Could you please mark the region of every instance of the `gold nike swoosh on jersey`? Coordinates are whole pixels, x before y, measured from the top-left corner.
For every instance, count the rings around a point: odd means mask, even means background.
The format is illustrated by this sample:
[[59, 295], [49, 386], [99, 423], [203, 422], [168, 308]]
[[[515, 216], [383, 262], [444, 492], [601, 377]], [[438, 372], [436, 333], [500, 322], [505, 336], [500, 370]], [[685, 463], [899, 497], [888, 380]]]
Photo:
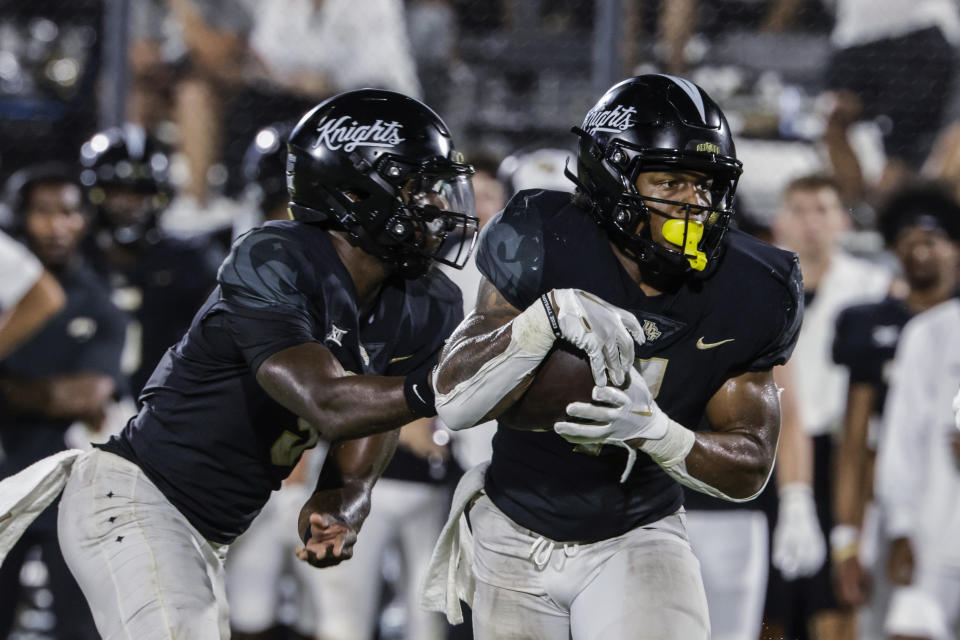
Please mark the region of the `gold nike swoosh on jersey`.
[[703, 337], [700, 337], [696, 343], [696, 347], [701, 350], [711, 349], [727, 343], [731, 342], [735, 340], [734, 338], [727, 339], [715, 342], [709, 343], [704, 342]]
[[416, 354], [412, 354], [408, 355], [391, 358], [389, 361], [390, 365], [391, 364], [405, 360], [411, 358], [412, 356]]

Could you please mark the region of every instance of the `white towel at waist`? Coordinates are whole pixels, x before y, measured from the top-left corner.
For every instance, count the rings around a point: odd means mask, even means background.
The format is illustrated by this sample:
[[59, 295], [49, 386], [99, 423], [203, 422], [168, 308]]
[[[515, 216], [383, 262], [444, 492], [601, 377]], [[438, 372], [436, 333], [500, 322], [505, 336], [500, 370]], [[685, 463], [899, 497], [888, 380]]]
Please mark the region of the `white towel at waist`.
[[8, 553], [30, 524], [58, 497], [65, 485], [77, 457], [85, 451], [75, 449], [70, 449], [42, 459], [14, 475], [0, 481], [0, 564], [2, 564]]
[[486, 471], [490, 463], [486, 461], [468, 470], [459, 482], [454, 493], [450, 513], [434, 548], [420, 594], [420, 607], [427, 610], [443, 612], [451, 624], [463, 623], [463, 617], [460, 600], [472, 605], [475, 584], [473, 570], [473, 540], [465, 515], [467, 508], [478, 495], [482, 493]]

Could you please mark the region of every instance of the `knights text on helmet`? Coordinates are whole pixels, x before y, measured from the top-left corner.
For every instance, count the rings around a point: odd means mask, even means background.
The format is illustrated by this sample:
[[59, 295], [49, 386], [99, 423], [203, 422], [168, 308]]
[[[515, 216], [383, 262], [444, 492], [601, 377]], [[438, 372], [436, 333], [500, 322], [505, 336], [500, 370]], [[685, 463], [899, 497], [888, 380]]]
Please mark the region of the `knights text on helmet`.
[[583, 129], [590, 134], [598, 132], [610, 132], [615, 133], [625, 131], [635, 124], [634, 120], [632, 116], [636, 114], [636, 110], [633, 106], [625, 107], [618, 105], [613, 109], [592, 110], [587, 114], [583, 124]]
[[317, 138], [313, 146], [318, 147], [323, 146], [330, 150], [334, 151], [342, 149], [347, 152], [351, 152], [359, 146], [374, 146], [391, 147], [402, 143], [405, 139], [400, 136], [400, 131], [404, 126], [397, 121], [385, 122], [379, 118], [373, 124], [360, 124], [351, 116], [345, 115], [338, 118], [325, 118], [319, 122], [316, 129]]

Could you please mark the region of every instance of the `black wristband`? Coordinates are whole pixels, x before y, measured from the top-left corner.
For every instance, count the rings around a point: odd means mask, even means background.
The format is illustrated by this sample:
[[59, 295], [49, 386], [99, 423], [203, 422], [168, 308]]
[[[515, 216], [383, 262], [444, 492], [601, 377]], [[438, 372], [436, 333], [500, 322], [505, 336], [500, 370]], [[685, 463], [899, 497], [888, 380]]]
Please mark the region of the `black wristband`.
[[435, 407], [435, 394], [429, 378], [435, 363], [432, 359], [430, 362], [407, 375], [404, 381], [403, 389], [406, 402], [411, 411], [418, 417], [433, 417], [437, 415]]
[[549, 323], [556, 338], [559, 339], [563, 337], [559, 325], [556, 314], [554, 310], [548, 293], [544, 293], [540, 298], [540, 300], [544, 306]]

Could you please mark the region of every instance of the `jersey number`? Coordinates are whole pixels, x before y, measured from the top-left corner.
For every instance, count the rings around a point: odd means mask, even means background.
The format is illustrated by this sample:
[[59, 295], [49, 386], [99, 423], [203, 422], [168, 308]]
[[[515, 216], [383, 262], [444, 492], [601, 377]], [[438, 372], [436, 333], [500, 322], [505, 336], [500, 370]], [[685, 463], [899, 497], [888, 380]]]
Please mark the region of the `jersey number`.
[[282, 434], [276, 439], [271, 448], [271, 461], [273, 465], [284, 467], [293, 467], [304, 451], [316, 445], [319, 438], [319, 432], [311, 425], [302, 419], [298, 419], [296, 431], [284, 430]]

